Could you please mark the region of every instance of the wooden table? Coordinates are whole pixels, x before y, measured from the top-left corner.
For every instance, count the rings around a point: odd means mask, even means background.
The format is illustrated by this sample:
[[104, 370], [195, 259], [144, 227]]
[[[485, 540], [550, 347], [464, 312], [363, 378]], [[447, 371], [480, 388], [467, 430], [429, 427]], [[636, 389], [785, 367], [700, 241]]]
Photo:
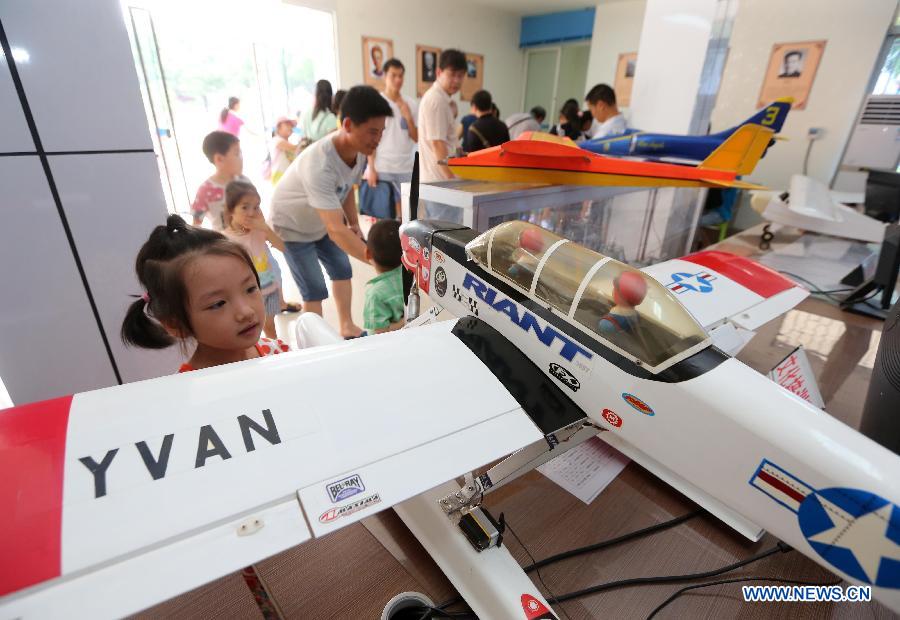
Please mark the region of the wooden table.
[[[256, 569], [284, 618], [379, 618], [386, 602], [397, 593], [410, 590], [423, 592], [437, 602], [453, 597], [455, 590], [392, 510], [258, 563]], [[536, 559], [616, 536], [693, 511], [697, 506], [632, 462], [590, 506], [584, 504], [535, 471], [487, 496], [485, 503], [495, 515], [503, 513]], [[827, 412], [851, 426], [858, 427], [882, 322], [842, 312], [827, 302], [809, 298], [792, 311], [762, 327], [738, 358], [760, 372], [766, 372], [799, 344], [804, 344], [824, 397]], [[758, 543], [750, 543], [706, 513], [676, 527], [615, 548], [573, 558], [542, 569], [543, 581], [557, 594], [627, 577], [680, 574], [709, 570], [743, 559], [773, 546], [774, 540], [769, 534]], [[688, 592], [664, 610], [659, 618], [889, 618], [897, 616], [878, 603], [744, 603], [737, 583]], [[141, 617], [202, 618], [262, 618], [240, 575], [234, 574], [147, 610]], [[628, 587], [567, 602], [555, 608], [573, 620], [591, 618], [642, 618], [683, 584]], [[833, 575], [796, 551], [776, 555], [718, 578], [758, 575], [824, 582], [833, 581]], [[747, 255], [755, 245], [753, 237], [736, 237], [720, 244], [720, 248]], [[520, 545], [507, 535], [510, 550], [523, 566], [531, 562]]]

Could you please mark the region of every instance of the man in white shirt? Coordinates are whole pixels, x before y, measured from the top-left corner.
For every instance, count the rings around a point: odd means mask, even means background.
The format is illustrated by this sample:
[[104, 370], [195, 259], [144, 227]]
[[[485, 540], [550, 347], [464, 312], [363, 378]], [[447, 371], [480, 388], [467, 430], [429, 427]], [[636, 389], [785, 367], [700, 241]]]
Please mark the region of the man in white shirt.
[[619, 110], [616, 103], [616, 96], [614, 91], [608, 84], [597, 84], [586, 94], [586, 102], [594, 120], [589, 133], [591, 139], [611, 137], [624, 134], [627, 128], [626, 120]]
[[303, 298], [303, 309], [322, 315], [322, 301], [329, 297], [320, 262], [331, 280], [342, 336], [352, 338], [362, 335], [362, 330], [351, 319], [352, 271], [348, 255], [366, 263], [366, 246], [360, 231], [357, 210], [352, 187], [360, 182], [368, 156], [375, 153], [385, 127], [385, 121], [393, 112], [385, 99], [371, 86], [355, 86], [348, 91], [341, 105], [341, 129], [317, 141], [308, 147], [290, 165], [275, 188], [272, 198], [272, 222], [276, 231], [285, 241], [285, 257]]
[[530, 131], [541, 131], [541, 125], [546, 117], [546, 112], [544, 108], [540, 106], [536, 106], [528, 113], [525, 112], [514, 114], [507, 118], [505, 122], [509, 130], [510, 138], [514, 140], [523, 133]]
[[393, 116], [386, 119], [385, 130], [376, 153], [368, 156], [368, 164], [364, 177], [369, 186], [375, 188], [379, 180], [392, 183], [394, 187], [396, 218], [400, 220], [400, 183], [411, 181], [412, 169], [418, 136], [416, 119], [418, 112], [418, 105], [415, 100], [401, 94], [405, 73], [404, 65], [397, 58], [392, 58], [384, 63], [383, 72], [386, 87], [382, 95], [392, 109]]
[[[435, 82], [424, 95], [420, 103], [418, 118], [418, 142], [420, 157], [420, 178], [422, 182], [433, 182], [455, 178], [448, 166], [438, 163], [455, 154], [459, 146], [456, 131], [456, 120], [451, 103], [451, 96], [459, 91], [467, 72], [467, 64], [465, 56], [460, 50], [448, 49], [441, 52]], [[462, 213], [460, 209], [426, 203], [426, 217], [455, 222], [462, 222]]]

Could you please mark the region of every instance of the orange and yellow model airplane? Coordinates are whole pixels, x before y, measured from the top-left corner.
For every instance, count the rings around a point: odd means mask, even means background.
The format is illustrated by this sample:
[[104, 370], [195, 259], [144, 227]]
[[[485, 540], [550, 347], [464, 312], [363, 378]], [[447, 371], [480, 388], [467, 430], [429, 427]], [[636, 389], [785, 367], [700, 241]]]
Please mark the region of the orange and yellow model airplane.
[[619, 158], [596, 154], [583, 149], [569, 139], [539, 132], [525, 132], [517, 139], [495, 147], [475, 152], [465, 157], [450, 158], [447, 163], [452, 172], [460, 178], [476, 180], [574, 185], [620, 186], [731, 187], [757, 190], [761, 186], [741, 181], [740, 176], [750, 174], [775, 137], [774, 129], [756, 124], [744, 124], [738, 128], [702, 161], [696, 165]]

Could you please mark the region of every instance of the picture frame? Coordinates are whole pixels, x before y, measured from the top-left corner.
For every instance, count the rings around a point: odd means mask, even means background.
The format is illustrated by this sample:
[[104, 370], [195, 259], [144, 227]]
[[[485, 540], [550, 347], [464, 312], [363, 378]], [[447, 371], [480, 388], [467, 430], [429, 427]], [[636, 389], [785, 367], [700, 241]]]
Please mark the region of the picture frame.
[[422, 97], [435, 81], [441, 49], [436, 47], [416, 44], [416, 87], [417, 96]]
[[760, 108], [780, 98], [789, 97], [793, 98], [792, 108], [796, 110], [805, 109], [809, 96], [827, 41], [823, 40], [797, 42], [779, 43], [773, 45], [757, 104]]
[[380, 90], [384, 88], [383, 63], [393, 57], [393, 40], [384, 38], [367, 36], [362, 36], [363, 71], [364, 83]]
[[614, 83], [617, 105], [627, 108], [630, 104], [631, 95], [636, 68], [637, 52], [619, 53]]
[[464, 101], [470, 101], [474, 93], [482, 89], [484, 81], [484, 56], [480, 54], [466, 53], [467, 69], [467, 74], [463, 82], [460, 92], [460, 98]]

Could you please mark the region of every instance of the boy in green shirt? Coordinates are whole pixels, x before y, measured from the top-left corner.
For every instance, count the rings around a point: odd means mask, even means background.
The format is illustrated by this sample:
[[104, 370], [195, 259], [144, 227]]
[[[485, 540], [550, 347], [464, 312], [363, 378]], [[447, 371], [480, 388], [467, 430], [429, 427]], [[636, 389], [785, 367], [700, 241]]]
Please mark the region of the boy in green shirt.
[[404, 308], [401, 259], [402, 250], [399, 235], [399, 222], [395, 220], [380, 220], [371, 227], [368, 236], [366, 254], [367, 261], [374, 266], [379, 275], [367, 282], [364, 310], [364, 329], [371, 333], [381, 333], [398, 329], [404, 325]]

